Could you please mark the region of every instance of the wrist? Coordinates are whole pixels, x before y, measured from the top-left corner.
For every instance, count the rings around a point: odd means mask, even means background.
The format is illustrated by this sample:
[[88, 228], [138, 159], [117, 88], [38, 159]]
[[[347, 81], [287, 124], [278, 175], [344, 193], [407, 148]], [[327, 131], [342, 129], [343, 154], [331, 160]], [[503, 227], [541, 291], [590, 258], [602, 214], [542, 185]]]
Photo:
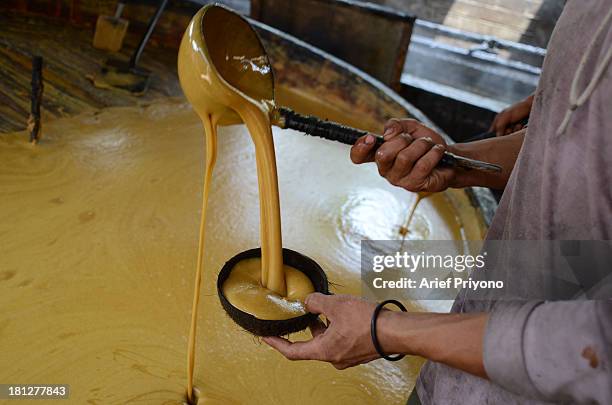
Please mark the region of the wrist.
[[395, 311], [385, 310], [380, 313], [377, 322], [377, 336], [384, 354], [389, 355], [399, 353], [409, 355], [421, 355], [418, 349], [418, 340], [416, 335], [418, 331], [413, 321], [411, 313], [397, 312]]
[[[454, 169], [455, 173], [453, 180], [449, 183], [449, 187], [456, 188], [462, 188], [476, 186], [488, 187], [496, 189], [503, 189], [509, 177], [517, 155], [512, 156], [514, 150], [518, 154], [522, 140], [522, 134], [524, 134], [524, 129], [514, 134], [506, 136], [460, 144], [449, 145], [449, 151], [454, 154], [472, 159], [479, 160], [500, 165], [502, 169], [501, 173], [490, 173], [476, 170]], [[504, 151], [504, 156], [500, 157], [500, 151]], [[520, 134], [520, 138], [516, 136]], [[514, 142], [518, 140], [521, 142]]]
[[[471, 186], [478, 185], [480, 173], [472, 170], [466, 170], [459, 168], [454, 168], [454, 175], [448, 186], [451, 188], [463, 188]], [[456, 144], [448, 145], [447, 150], [451, 153], [456, 155], [473, 159], [480, 160], [476, 153], [469, 144]]]
[[456, 314], [424, 313], [404, 313], [385, 311], [379, 315], [377, 326], [377, 334], [379, 342], [385, 354], [392, 354], [399, 353], [409, 355], [415, 355], [448, 365], [481, 377], [486, 377], [483, 359], [483, 345], [488, 313]]

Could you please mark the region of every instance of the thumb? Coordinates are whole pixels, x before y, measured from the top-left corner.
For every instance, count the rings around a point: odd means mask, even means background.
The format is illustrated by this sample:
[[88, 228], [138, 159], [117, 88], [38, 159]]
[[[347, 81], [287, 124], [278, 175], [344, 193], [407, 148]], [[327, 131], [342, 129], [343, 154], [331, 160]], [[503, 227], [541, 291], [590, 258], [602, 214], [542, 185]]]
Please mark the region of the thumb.
[[410, 135], [414, 135], [416, 131], [424, 129], [430, 130], [417, 120], [413, 119], [401, 119], [393, 118], [386, 123], [385, 128], [384, 136], [385, 140], [388, 140], [400, 133], [405, 133]]
[[305, 302], [305, 306], [308, 311], [315, 314], [319, 314], [328, 315], [332, 302], [333, 298], [329, 295], [325, 295], [321, 293], [311, 293], [306, 297]]
[[373, 161], [373, 156], [374, 148], [376, 141], [375, 136], [368, 134], [358, 139], [356, 143], [351, 147], [350, 153], [350, 157], [353, 163], [358, 164], [369, 162]]

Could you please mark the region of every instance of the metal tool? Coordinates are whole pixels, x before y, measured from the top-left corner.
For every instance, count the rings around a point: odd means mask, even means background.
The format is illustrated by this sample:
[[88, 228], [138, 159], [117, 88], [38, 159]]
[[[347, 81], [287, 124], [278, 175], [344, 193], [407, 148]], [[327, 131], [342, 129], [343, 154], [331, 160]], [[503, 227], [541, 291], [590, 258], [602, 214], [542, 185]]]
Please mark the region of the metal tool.
[[[214, 112], [221, 124], [241, 122], [239, 114], [228, 106], [237, 100], [249, 101], [244, 97], [251, 97], [267, 107], [271, 123], [282, 128], [291, 128], [307, 134], [352, 145], [356, 140], [367, 132], [315, 117], [298, 114], [290, 109], [275, 104], [274, 79], [274, 72], [262, 43], [254, 30], [246, 19], [233, 11], [217, 4], [204, 6], [194, 17], [183, 38], [178, 56], [179, 77], [184, 92], [189, 101], [207, 99], [206, 108]], [[489, 172], [501, 172], [500, 166], [457, 156], [446, 152], [439, 164]], [[379, 134], [376, 141], [378, 146], [385, 141]], [[210, 75], [215, 75], [223, 80], [210, 80]], [[202, 115], [210, 111], [195, 111]], [[245, 63], [235, 63], [236, 59]], [[232, 57], [228, 53], [230, 49]]]
[[145, 47], [160, 17], [169, 0], [161, 0], [157, 9], [149, 21], [147, 29], [143, 35], [129, 62], [117, 59], [109, 59], [103, 67], [100, 75], [94, 78], [94, 86], [101, 88], [117, 88], [128, 91], [134, 95], [142, 95], [147, 89], [149, 85], [151, 72], [145, 69], [138, 67], [138, 63]]
[[[285, 107], [280, 107], [275, 110], [276, 117], [273, 120], [275, 124], [282, 128], [294, 129], [310, 135], [340, 142], [345, 144], [352, 145], [361, 137], [369, 132], [349, 127], [332, 121], [322, 120], [313, 116], [308, 116], [299, 114]], [[497, 165], [476, 160], [456, 155], [449, 152], [445, 152], [438, 165], [496, 173], [501, 171], [501, 167]], [[376, 139], [376, 148], [385, 143], [384, 138], [380, 135], [372, 134]]]

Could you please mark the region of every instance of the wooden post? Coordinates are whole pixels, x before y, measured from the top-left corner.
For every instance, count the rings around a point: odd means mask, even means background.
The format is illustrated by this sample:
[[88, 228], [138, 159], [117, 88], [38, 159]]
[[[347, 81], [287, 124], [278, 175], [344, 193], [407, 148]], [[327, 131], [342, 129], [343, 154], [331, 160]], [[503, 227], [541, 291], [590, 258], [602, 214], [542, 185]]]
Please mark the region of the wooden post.
[[28, 120], [28, 129], [30, 133], [30, 142], [37, 143], [40, 137], [41, 122], [41, 115], [40, 113], [42, 101], [43, 87], [44, 87], [42, 74], [43, 58], [40, 56], [34, 56], [32, 60], [32, 70], [31, 93], [31, 111]]

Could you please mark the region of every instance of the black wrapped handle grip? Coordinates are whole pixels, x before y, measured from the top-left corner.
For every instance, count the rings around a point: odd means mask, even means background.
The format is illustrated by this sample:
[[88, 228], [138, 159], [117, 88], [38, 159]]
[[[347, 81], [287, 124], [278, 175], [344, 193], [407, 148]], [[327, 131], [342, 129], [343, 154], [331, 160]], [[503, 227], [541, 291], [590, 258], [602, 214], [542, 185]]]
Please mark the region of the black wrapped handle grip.
[[[277, 111], [278, 116], [276, 124], [283, 128], [293, 129], [306, 134], [343, 143], [348, 145], [352, 145], [361, 137], [369, 132], [349, 127], [335, 122], [320, 119], [314, 116], [304, 115], [295, 112], [290, 109], [281, 106]], [[501, 172], [501, 166], [467, 158], [455, 155], [449, 152], [445, 152], [438, 165], [495, 173]], [[384, 141], [383, 137], [379, 135], [374, 135], [376, 139], [376, 147], [379, 147]]]

